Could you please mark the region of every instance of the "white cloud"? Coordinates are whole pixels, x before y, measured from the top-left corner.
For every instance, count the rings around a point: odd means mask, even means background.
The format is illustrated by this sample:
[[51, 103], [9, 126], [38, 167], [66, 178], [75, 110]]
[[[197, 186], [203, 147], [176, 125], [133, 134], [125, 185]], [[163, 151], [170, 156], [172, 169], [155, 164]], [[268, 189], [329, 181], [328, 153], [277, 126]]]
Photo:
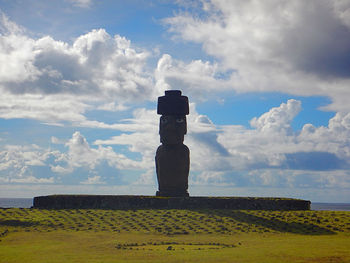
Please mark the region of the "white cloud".
[[[296, 181], [296, 178], [307, 178], [317, 182], [317, 172], [323, 173], [320, 186], [342, 185], [338, 182], [346, 182], [342, 176], [334, 176], [335, 184], [330, 184], [327, 175], [332, 179], [332, 175], [346, 171], [350, 165], [350, 129], [348, 121], [350, 116], [338, 114], [330, 120], [328, 127], [315, 127], [310, 124], [306, 124], [300, 133], [291, 131], [291, 123], [301, 109], [301, 101], [291, 99], [277, 107], [273, 108], [259, 117], [253, 118], [251, 129], [236, 125], [215, 125], [207, 116], [198, 114], [194, 104], [189, 105], [191, 113], [188, 117], [188, 133], [185, 137], [185, 143], [191, 150], [191, 172], [190, 179], [192, 184], [199, 185], [214, 183], [218, 185], [242, 185], [246, 186], [251, 185], [294, 187], [298, 186], [301, 180]], [[154, 118], [156, 112], [139, 110], [140, 114], [135, 116], [131, 123], [138, 123], [142, 121], [148, 124], [149, 128], [145, 129], [140, 126], [133, 126], [133, 131], [116, 136], [106, 140], [95, 140], [94, 145], [127, 145], [130, 152], [142, 154], [142, 167], [148, 171], [139, 179], [143, 182], [153, 183], [155, 178], [154, 159], [156, 149], [159, 144], [158, 125], [159, 120]]]
[[264, 114], [258, 118], [254, 118], [250, 121], [251, 126], [264, 133], [286, 132], [291, 132], [292, 130], [291, 126], [291, 122], [294, 118], [301, 110], [301, 102], [293, 99], [288, 100], [287, 104], [283, 103], [279, 107], [273, 108], [268, 112]]
[[[82, 169], [88, 174], [87, 178], [80, 183], [85, 184], [101, 184], [106, 183], [98, 173], [99, 169], [105, 169], [109, 167], [114, 173], [118, 174], [118, 171], [124, 170], [139, 170], [152, 169], [153, 165], [150, 161], [144, 159], [137, 161], [131, 159], [122, 154], [115, 152], [110, 146], [104, 147], [100, 145], [96, 148], [91, 147], [83, 135], [79, 132], [75, 132], [70, 139], [66, 141], [65, 145], [69, 150], [66, 152], [42, 148], [36, 145], [21, 146], [11, 145], [6, 145], [3, 151], [0, 151], [0, 181], [4, 183], [37, 183], [42, 184], [58, 182], [62, 182], [62, 174], [65, 178], [73, 177], [64, 182], [74, 181], [74, 177], [79, 176], [74, 174], [77, 170]], [[55, 143], [61, 144], [64, 142], [54, 137], [50, 140]], [[111, 181], [111, 176], [107, 178]], [[140, 145], [144, 149], [147, 148]], [[142, 149], [135, 149], [141, 151]]]
[[65, 144], [68, 148], [68, 152], [63, 154], [56, 159], [56, 163], [60, 163], [59, 164], [51, 166], [52, 171], [60, 173], [72, 173], [76, 169], [81, 168], [85, 168], [90, 171], [94, 171], [98, 166], [105, 162], [111, 167], [118, 169], [132, 170], [139, 169], [143, 169], [143, 163], [127, 158], [125, 155], [114, 152], [111, 147], [106, 147], [98, 146], [98, 148], [91, 148], [85, 137], [78, 131], [73, 134], [71, 139]]
[[25, 31], [26, 30], [22, 27], [13, 22], [0, 10], [0, 33], [3, 34], [23, 34]]
[[324, 189], [324, 190], [332, 188], [335, 189], [346, 189], [350, 187], [349, 172], [345, 170], [340, 170], [331, 172], [327, 171], [314, 171], [286, 170], [264, 169], [258, 169], [256, 170], [251, 170], [248, 174], [249, 182], [255, 185], [259, 185], [272, 187], [291, 188], [313, 188]]
[[328, 127], [315, 127], [310, 124], [304, 125], [304, 126], [300, 134], [297, 138], [300, 145], [303, 145], [304, 150], [308, 150], [323, 151], [333, 153], [338, 157], [345, 160], [350, 161], [350, 128], [349, 123], [350, 117], [350, 113], [337, 113], [333, 118], [329, 120]]
[[54, 144], [64, 144], [67, 143], [63, 140], [61, 140], [54, 136], [51, 136], [51, 143]]
[[208, 61], [194, 60], [188, 63], [185, 63], [179, 60], [173, 59], [169, 54], [165, 54], [159, 59], [155, 73], [156, 87], [159, 95], [164, 94], [164, 90], [173, 89], [180, 89], [186, 94], [198, 100], [203, 100], [208, 99], [209, 94], [214, 95], [219, 91], [228, 90], [231, 85], [227, 80], [218, 78], [218, 75], [222, 73], [216, 64], [209, 63]]
[[48, 153], [43, 153], [34, 145], [30, 147], [25, 147], [9, 145], [4, 147], [6, 149], [0, 152], [1, 159], [0, 166], [0, 170], [5, 170], [11, 167], [15, 167], [32, 166], [42, 166], [45, 164], [43, 163], [48, 157]]
[[95, 175], [96, 176], [88, 177], [89, 178], [85, 181], [81, 182], [81, 184], [94, 185], [102, 184], [106, 184], [105, 182], [101, 181], [101, 176]]
[[328, 127], [315, 127], [309, 123], [305, 125], [300, 133], [291, 132], [290, 125], [293, 119], [300, 110], [301, 106], [299, 101], [294, 100], [290, 100], [286, 103], [282, 103], [280, 107], [272, 108], [270, 111], [251, 121], [253, 129], [247, 129], [243, 127], [226, 125], [218, 127], [217, 140], [230, 154], [230, 158], [231, 167], [240, 170], [247, 170], [257, 168], [266, 168], [273, 167], [281, 169], [302, 170], [338, 170], [348, 169], [350, 162], [350, 156], [348, 148], [350, 144], [349, 135], [350, 130], [347, 125], [348, 114], [338, 114], [329, 121]]
[[33, 167], [45, 167], [48, 159], [52, 157], [56, 157], [60, 154], [55, 151], [45, 150], [41, 148], [36, 145], [20, 146], [14, 145], [5, 145], [0, 153], [0, 181], [10, 183], [54, 183], [54, 177], [44, 177], [36, 175], [33, 171]]
[[[350, 165], [350, 138], [348, 121], [349, 115], [339, 113], [329, 121], [328, 127], [315, 127], [310, 124], [306, 124], [300, 133], [291, 131], [291, 122], [301, 109], [301, 102], [292, 99], [252, 120], [252, 130], [236, 125], [215, 125], [210, 122], [207, 117], [198, 115], [193, 108], [189, 120], [189, 132], [185, 140], [191, 151], [191, 171], [194, 176], [193, 183], [197, 185], [210, 180], [214, 180], [216, 185], [244, 186], [255, 185], [260, 185], [282, 187], [305, 187], [302, 183], [304, 178], [308, 188], [315, 184], [319, 187], [348, 187], [347, 172]], [[197, 128], [204, 123], [207, 129]], [[195, 122], [203, 119], [203, 123]]]
[[69, 148], [68, 155], [69, 160], [72, 165], [77, 167], [84, 166], [90, 166], [88, 167], [93, 168], [96, 166], [97, 158], [96, 154], [97, 152], [90, 148], [90, 147], [85, 138], [79, 132], [75, 132], [72, 137], [65, 145]]
[[[293, 1], [268, 0], [264, 1], [231, 1], [213, 0], [203, 1], [202, 10], [198, 11], [199, 15], [188, 13], [180, 13], [173, 17], [163, 20], [170, 26], [169, 30], [179, 37], [187, 41], [191, 41], [201, 44], [205, 52], [219, 60], [217, 66], [222, 71], [227, 70], [232, 72], [229, 77], [231, 89], [238, 92], [263, 91], [277, 91], [285, 93], [308, 96], [313, 95], [329, 96], [332, 100], [332, 104], [324, 108], [337, 111], [350, 111], [349, 104], [344, 102], [350, 95], [348, 87], [350, 83], [350, 55], [350, 22], [349, 1], [337, 1], [313, 0], [305, 2], [301, 0]], [[218, 80], [217, 90], [227, 88], [221, 86]]]
[[3, 14], [1, 14], [0, 26], [0, 90], [2, 94], [0, 101], [0, 117], [5, 119], [16, 118], [30, 118], [57, 125], [66, 121], [71, 122], [77, 125], [87, 120], [84, 115], [88, 110], [99, 109], [112, 111], [127, 110], [127, 103], [154, 99], [153, 76], [146, 71], [146, 63], [149, 56], [148, 52], [144, 50], [137, 50], [131, 47], [130, 41], [118, 35], [111, 36], [103, 29], [97, 29], [80, 36], [71, 44], [55, 40], [51, 37], [47, 36], [37, 39], [30, 38]]
[[[183, 13], [166, 20], [171, 30], [184, 39], [202, 44], [204, 51], [216, 58], [215, 62], [196, 60], [185, 63], [166, 54], [159, 59], [157, 67], [153, 73], [147, 71], [146, 63], [150, 52], [132, 47], [130, 41], [118, 35], [112, 36], [102, 29], [93, 30], [68, 43], [56, 40], [49, 36], [35, 39], [26, 35], [25, 30], [2, 15], [0, 25], [0, 118], [31, 118], [53, 125], [71, 124], [76, 127], [83, 127], [120, 130], [122, 134], [103, 140], [96, 140], [91, 146], [81, 132], [75, 132], [68, 141], [51, 137], [52, 144], [66, 144], [67, 152], [53, 151], [31, 146], [9, 146], [0, 153], [0, 181], [4, 183], [51, 183], [64, 174], [74, 177], [79, 169], [87, 169], [89, 177], [80, 180], [81, 186], [91, 190], [88, 184], [108, 183], [108, 179], [96, 174], [99, 167], [110, 167], [117, 171], [124, 170], [136, 170], [142, 174], [134, 185], [153, 185], [155, 180], [154, 155], [159, 142], [158, 127], [159, 118], [154, 110], [138, 109], [133, 112], [133, 117], [111, 124], [98, 120], [89, 120], [85, 115], [90, 110], [125, 111], [138, 101], [153, 100], [166, 89], [173, 88], [180, 89], [197, 100], [211, 98], [223, 91], [247, 92], [252, 91], [276, 91], [293, 94], [330, 96], [333, 103], [325, 108], [339, 111], [326, 127], [317, 127], [307, 123], [300, 132], [292, 132], [290, 124], [301, 109], [301, 102], [292, 99], [251, 120], [251, 128], [235, 125], [215, 125], [208, 116], [199, 114], [192, 103], [188, 119], [188, 135], [184, 138], [191, 151], [191, 187], [212, 184], [224, 186], [304, 187], [349, 188], [350, 141], [349, 74], [343, 70], [348, 64], [350, 14], [346, 8], [350, 5], [345, 1], [328, 2], [329, 8], [325, 8], [325, 1], [280, 1], [268, 0], [263, 2], [253, 1], [204, 1], [205, 16], [193, 16]], [[33, 172], [33, 167], [50, 167], [54, 176], [42, 178]], [[127, 147], [133, 158], [115, 151], [110, 145]], [[87, 7], [91, 1], [76, 1]]]
[[115, 102], [110, 102], [112, 103], [108, 103], [98, 106], [100, 107], [97, 107], [98, 110], [102, 110], [116, 112], [121, 111], [125, 111], [129, 109], [130, 108], [122, 104], [117, 104], [117, 106]]
[[127, 132], [118, 136], [114, 136], [106, 140], [97, 140], [93, 143], [101, 147], [104, 145], [124, 145], [128, 146], [128, 150], [133, 153], [137, 153], [141, 154], [141, 159], [138, 163], [138, 169], [146, 170], [146, 172], [142, 173], [136, 184], [153, 184], [155, 176], [155, 163], [154, 159], [156, 150], [160, 143], [159, 134], [158, 136], [159, 118], [154, 110], [138, 109], [134, 111], [134, 118], [128, 120], [129, 124], [126, 124], [124, 131]]
[[[226, 186], [229, 185], [224, 182], [224, 175], [225, 173], [221, 171], [216, 172], [214, 171], [203, 171], [198, 175], [189, 177], [189, 184], [198, 186], [201, 185], [209, 185], [222, 186]], [[234, 186], [234, 184], [230, 184], [230, 186]]]
[[[348, 188], [350, 184], [348, 170], [350, 163], [350, 127], [348, 114], [338, 114], [331, 119], [327, 127], [315, 127], [307, 123], [300, 132], [288, 132], [291, 123], [301, 107], [300, 102], [292, 99], [255, 118], [251, 130], [241, 126], [227, 125], [215, 125], [207, 116], [198, 114], [194, 104], [191, 104], [191, 113], [188, 117], [189, 132], [185, 137], [185, 144], [189, 146], [191, 154], [190, 188], [208, 185], [215, 185], [215, 187], [251, 187], [302, 188], [310, 188], [339, 189]], [[94, 184], [107, 184], [111, 178], [99, 173], [99, 167], [112, 167], [115, 171], [128, 170], [138, 171], [140, 175], [132, 185], [146, 185], [154, 187], [156, 180], [154, 166], [154, 158], [156, 149], [159, 144], [158, 126], [159, 118], [154, 111], [139, 109], [134, 112], [134, 118], [128, 120], [127, 132], [106, 140], [97, 140], [93, 143], [97, 147], [91, 147], [85, 137], [79, 132], [75, 132], [70, 139], [66, 141], [67, 152], [52, 151], [46, 150], [34, 145], [29, 147], [7, 146], [7, 151], [1, 153], [1, 160], [0, 169], [7, 173], [1, 173], [0, 179], [4, 184], [25, 182], [48, 183], [56, 179], [57, 174], [66, 174], [65, 177], [76, 177], [75, 172], [83, 168], [89, 176], [79, 181], [81, 185]], [[31, 167], [40, 165], [50, 166], [53, 176], [46, 178], [41, 178], [32, 174]], [[128, 146], [129, 152], [140, 154], [136, 161], [114, 151], [110, 145]], [[61, 143], [64, 141], [53, 138], [52, 142]], [[49, 157], [54, 161], [48, 162]]]
[[11, 179], [10, 183], [14, 183], [31, 184], [50, 184], [54, 183], [54, 177], [46, 178], [37, 178], [33, 176], [27, 176], [29, 177], [17, 178]]
[[74, 5], [78, 7], [85, 8], [89, 8], [92, 4], [93, 1], [91, 0], [65, 0], [70, 2]]
[[78, 100], [74, 100], [73, 96], [65, 95], [45, 95], [29, 94], [17, 95], [4, 92], [0, 98], [0, 118], [6, 119], [25, 118], [38, 120], [55, 125], [66, 122], [79, 123], [85, 121], [86, 119], [84, 115], [85, 111], [91, 107], [87, 104]]

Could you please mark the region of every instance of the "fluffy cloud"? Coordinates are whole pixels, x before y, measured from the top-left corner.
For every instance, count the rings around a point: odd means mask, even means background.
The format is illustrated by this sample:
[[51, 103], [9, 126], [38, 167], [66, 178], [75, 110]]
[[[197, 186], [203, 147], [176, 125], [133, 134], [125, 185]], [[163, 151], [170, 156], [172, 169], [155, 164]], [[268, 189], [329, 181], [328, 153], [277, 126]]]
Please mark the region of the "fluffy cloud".
[[218, 134], [218, 141], [222, 143], [232, 155], [237, 155], [245, 158], [247, 167], [253, 168], [255, 167], [266, 168], [271, 167], [295, 170], [331, 170], [344, 169], [350, 165], [350, 157], [348, 149], [350, 132], [346, 121], [349, 115], [344, 115], [338, 114], [329, 121], [328, 127], [315, 127], [309, 123], [305, 125], [300, 133], [291, 132], [290, 125], [292, 120], [300, 110], [301, 105], [299, 101], [294, 100], [290, 100], [286, 103], [282, 103], [279, 108], [273, 108], [258, 118], [254, 118], [251, 122], [253, 129], [247, 129], [242, 127], [232, 126], [221, 126], [222, 132]]
[[176, 88], [181, 90], [186, 94], [198, 100], [203, 100], [208, 98], [209, 94], [212, 96], [219, 91], [229, 90], [231, 85], [228, 80], [224, 78], [220, 78], [221, 71], [217, 64], [213, 63], [205, 62], [201, 60], [194, 60], [188, 63], [178, 60], [172, 58], [169, 54], [164, 54], [159, 60], [155, 72], [156, 88], [159, 94], [163, 94], [164, 90]]
[[[217, 85], [217, 90], [222, 91], [230, 88], [238, 92], [261, 91], [276, 91], [307, 96], [312, 95], [329, 96], [333, 102], [324, 109], [339, 111], [329, 122], [328, 127], [316, 127], [307, 123], [299, 134], [292, 131], [291, 122], [301, 109], [300, 101], [291, 100], [250, 121], [253, 129], [238, 126], [213, 126], [216, 130], [211, 132], [211, 141], [219, 143], [220, 147], [213, 148], [206, 154], [207, 147], [200, 148], [200, 154], [194, 153], [194, 157], [199, 159], [197, 163], [214, 172], [220, 169], [242, 171], [256, 171], [264, 176], [263, 184], [275, 181], [282, 182], [283, 176], [278, 175], [280, 171], [330, 171], [343, 170], [349, 168], [349, 141], [347, 124], [349, 105], [346, 101], [350, 94], [347, 88], [350, 83], [349, 59], [350, 41], [350, 13], [346, 11], [350, 5], [348, 1], [276, 1], [202, 1], [202, 8], [197, 15], [182, 13], [164, 21], [170, 26], [169, 30], [182, 39], [202, 44], [204, 51], [218, 59], [210, 75], [213, 84], [218, 79], [213, 72], [228, 72], [226, 79], [229, 85]], [[171, 81], [176, 75], [173, 71], [181, 73], [182, 69], [168, 58], [166, 65], [173, 65], [163, 68], [164, 74]], [[201, 134], [188, 134], [193, 137], [195, 148], [201, 145], [199, 138], [209, 136], [207, 133]], [[285, 179], [286, 185], [296, 175], [288, 174]], [[226, 180], [242, 177], [231, 173]], [[230, 154], [223, 154], [222, 147]]]
[[301, 110], [301, 102], [296, 100], [290, 99], [286, 104], [284, 103], [281, 104], [280, 107], [273, 108], [268, 112], [264, 114], [258, 118], [254, 118], [250, 121], [251, 126], [264, 133], [268, 133], [270, 134], [278, 132], [291, 132], [292, 130], [291, 126], [291, 122], [294, 118]]
[[220, 60], [218, 66], [222, 70], [232, 71], [230, 78], [231, 88], [239, 92], [260, 91], [278, 91], [286, 93], [309, 96], [316, 95], [329, 96], [333, 103], [326, 108], [337, 111], [350, 111], [349, 105], [344, 100], [350, 96], [348, 87], [350, 83], [349, 59], [350, 49], [350, 24], [349, 1], [329, 1], [323, 0], [301, 1], [281, 1], [277, 0], [259, 1], [231, 1], [214, 0], [203, 1], [202, 9], [198, 11], [199, 15], [195, 15], [188, 13], [181, 13], [164, 21], [170, 26], [169, 30], [185, 40], [202, 44], [204, 51]]
[[[202, 44], [204, 51], [215, 58], [214, 62], [195, 60], [185, 63], [166, 54], [161, 56], [154, 72], [148, 72], [146, 65], [149, 53], [132, 47], [130, 41], [118, 35], [112, 37], [103, 29], [93, 30], [68, 43], [56, 40], [48, 36], [37, 39], [28, 36], [24, 29], [10, 21], [6, 16], [1, 15], [0, 30], [0, 119], [30, 118], [54, 125], [63, 125], [68, 122], [77, 128], [82, 127], [120, 130], [121, 134], [104, 140], [89, 141], [78, 131], [66, 140], [51, 137], [54, 147], [64, 144], [66, 151], [46, 149], [35, 146], [7, 146], [0, 153], [0, 182], [5, 183], [43, 183], [62, 182], [64, 178], [76, 176], [80, 187], [91, 190], [90, 185], [103, 185], [110, 182], [109, 173], [99, 173], [99, 169], [109, 167], [114, 174], [124, 170], [132, 170], [140, 173], [136, 185], [155, 184], [154, 155], [159, 142], [158, 129], [159, 119], [154, 110], [140, 109], [134, 110], [132, 117], [112, 124], [86, 118], [87, 112], [93, 110], [114, 111], [125, 111], [137, 106], [137, 101], [152, 100], [162, 94], [165, 89], [178, 88], [197, 100], [211, 99], [225, 91], [247, 92], [252, 91], [274, 91], [303, 95], [319, 95], [331, 97], [333, 103], [326, 108], [338, 111], [327, 126], [316, 127], [311, 124], [305, 124], [301, 131], [292, 131], [291, 122], [301, 109], [301, 102], [292, 99], [252, 119], [250, 128], [236, 125], [216, 125], [208, 117], [197, 112], [194, 104], [190, 104], [189, 127], [185, 142], [191, 150], [191, 187], [202, 185], [238, 186], [344, 188], [349, 187], [350, 143], [349, 72], [345, 70], [349, 67], [349, 35], [350, 19], [347, 1], [263, 1], [214, 1], [203, 1], [203, 13], [197, 16], [182, 13], [166, 20], [171, 30], [183, 39]], [[91, 1], [74, 1], [78, 4], [88, 6]], [[123, 155], [117, 151], [118, 147], [129, 150]]]
[[[188, 117], [188, 134], [185, 138], [185, 144], [189, 146], [191, 153], [191, 175], [190, 179], [192, 185], [202, 185], [206, 184], [246, 186], [257, 185], [280, 187], [310, 187], [314, 185], [325, 187], [347, 187], [349, 183], [347, 177], [350, 160], [349, 146], [350, 130], [348, 114], [338, 114], [330, 120], [328, 126], [315, 127], [307, 123], [300, 132], [293, 132], [290, 124], [301, 109], [301, 102], [291, 99], [286, 102], [251, 120], [251, 129], [235, 125], [216, 125], [206, 116], [198, 114], [193, 103], [190, 107], [191, 113]], [[143, 113], [138, 115], [133, 122], [138, 122], [142, 120], [152, 128], [152, 132], [143, 129], [141, 133], [137, 128], [132, 133], [124, 133], [106, 140], [98, 140], [93, 144], [100, 145], [128, 145], [130, 151], [141, 153], [143, 166], [147, 171], [140, 180], [144, 183], [153, 184], [155, 176], [154, 167], [154, 157], [159, 139], [157, 134], [158, 120], [154, 119], [155, 112], [139, 110]]]
[[48, 159], [58, 157], [59, 153], [55, 151], [44, 150], [36, 145], [24, 146], [20, 146], [8, 145], [4, 146], [2, 151], [0, 151], [0, 182], [5, 183], [54, 183], [54, 177], [52, 176], [44, 175], [38, 176], [32, 169], [39, 168], [45, 169]]
[[142, 173], [137, 181], [133, 182], [136, 184], [149, 185], [155, 183], [155, 163], [154, 159], [156, 150], [159, 144], [159, 136], [158, 134], [159, 118], [154, 110], [139, 109], [134, 111], [133, 118], [128, 120], [128, 123], [123, 131], [125, 132], [118, 136], [113, 136], [112, 138], [105, 140], [97, 140], [93, 143], [101, 148], [104, 145], [117, 145], [128, 146], [128, 150], [132, 153], [136, 153], [141, 155], [141, 159], [138, 163], [138, 169], [147, 171]]
[[[216, 125], [206, 116], [197, 113], [194, 103], [190, 105], [191, 114], [187, 117], [189, 129], [184, 141], [191, 150], [191, 166], [190, 183], [191, 187], [210, 185], [244, 187], [253, 186], [298, 188], [302, 187], [337, 188], [349, 187], [350, 145], [350, 135], [349, 114], [338, 114], [331, 119], [328, 126], [315, 127], [307, 123], [300, 132], [291, 132], [290, 124], [301, 109], [301, 102], [292, 99], [251, 120], [253, 126], [249, 129], [242, 126], [228, 125]], [[81, 184], [102, 185], [111, 181], [110, 173], [120, 173], [117, 171], [137, 171], [138, 176], [134, 181], [134, 185], [148, 185], [154, 187], [155, 181], [154, 158], [156, 149], [159, 144], [158, 127], [159, 119], [154, 111], [139, 109], [134, 112], [134, 117], [129, 119], [124, 133], [106, 140], [96, 140], [91, 147], [83, 135], [77, 131], [67, 141], [53, 137], [51, 142], [65, 145], [67, 152], [48, 150], [35, 146], [27, 147], [7, 146], [5, 151], [1, 152], [0, 175], [2, 183], [47, 183], [59, 181], [63, 178], [76, 176], [77, 171], [84, 171], [85, 176], [79, 178]], [[130, 153], [139, 156], [132, 159], [115, 151], [111, 146], [123, 147], [127, 146]], [[36, 167], [50, 167], [46, 173], [50, 177], [41, 177], [32, 169]], [[112, 169], [108, 175], [99, 172], [107, 167]]]
[[338, 157], [345, 160], [350, 161], [350, 128], [349, 123], [350, 117], [350, 113], [337, 113], [329, 122], [328, 127], [315, 127], [310, 124], [305, 124], [299, 136], [297, 137], [299, 142], [303, 144], [303, 148], [306, 150], [310, 150], [329, 152], [334, 154]]
[[84, 136], [77, 131], [72, 136], [72, 138], [64, 145], [69, 148], [67, 153], [63, 153], [56, 161], [60, 165], [52, 166], [53, 171], [61, 173], [72, 173], [74, 170], [82, 167], [88, 169], [86, 170], [94, 171], [97, 166], [103, 164], [101, 163], [107, 162], [107, 165], [116, 169], [134, 170], [143, 168], [142, 163], [132, 160], [121, 154], [115, 153], [111, 147], [104, 147], [100, 146], [97, 148], [91, 148]]
[[[64, 143], [68, 150], [67, 152], [56, 150], [42, 148], [36, 145], [21, 146], [5, 145], [4, 150], [0, 151], [0, 182], [5, 183], [35, 183], [40, 184], [70, 182], [80, 180], [80, 184], [106, 184], [105, 180], [111, 180], [112, 174], [107, 174], [105, 179], [98, 175], [100, 170], [110, 168], [110, 172], [117, 175], [122, 170], [136, 170], [140, 171], [148, 169], [153, 165], [147, 160], [135, 161], [122, 154], [116, 153], [110, 146], [104, 147], [100, 145], [96, 148], [91, 147], [84, 136], [79, 132], [75, 132], [70, 139], [65, 142], [54, 137], [51, 139], [53, 143], [58, 144]], [[84, 171], [82, 176], [75, 172]], [[78, 177], [76, 180], [72, 177]]]
[[[301, 109], [301, 102], [291, 99], [277, 107], [273, 108], [259, 117], [253, 118], [251, 122], [253, 128], [249, 129], [242, 126], [228, 125], [216, 125], [206, 116], [198, 114], [193, 103], [190, 107], [191, 113], [188, 117], [188, 134], [185, 138], [185, 143], [189, 146], [191, 153], [191, 183], [195, 185], [201, 185], [215, 182], [218, 185], [242, 185], [291, 186], [298, 187], [303, 175], [314, 182], [323, 182], [322, 185], [340, 185], [339, 180], [343, 181], [346, 186], [344, 173], [350, 165], [350, 157], [348, 149], [350, 130], [347, 123], [348, 115], [337, 115], [330, 120], [328, 127], [315, 127], [307, 123], [300, 132], [293, 132], [290, 124]], [[99, 145], [128, 145], [130, 152], [141, 153], [143, 166], [148, 171], [142, 178], [143, 182], [154, 183], [154, 156], [159, 140], [157, 133], [158, 125], [158, 120], [154, 118], [156, 112], [139, 110], [140, 114], [132, 121], [136, 123], [141, 120], [149, 124], [152, 130], [135, 131], [130, 133], [124, 133], [106, 140], [98, 140], [93, 143]], [[328, 181], [326, 172], [339, 175], [330, 176]], [[323, 174], [321, 179], [317, 177], [316, 171]], [[330, 184], [331, 177], [336, 183]]]
[[111, 36], [103, 29], [94, 30], [79, 37], [71, 44], [55, 40], [49, 36], [36, 39], [28, 37], [22, 29], [7, 18], [4, 14], [0, 14], [0, 90], [2, 94], [0, 102], [0, 118], [31, 118], [53, 123], [65, 121], [80, 123], [86, 119], [84, 115], [87, 110], [99, 109], [104, 110], [125, 110], [127, 103], [146, 100], [153, 97], [153, 80], [151, 75], [145, 71], [145, 66], [149, 53], [143, 50], [139, 51], [132, 48], [129, 40], [118, 35]]
[[85, 181], [81, 182], [81, 184], [91, 185], [95, 185], [106, 184], [105, 182], [101, 181], [101, 176], [95, 175], [96, 176], [88, 177], [89, 178]]

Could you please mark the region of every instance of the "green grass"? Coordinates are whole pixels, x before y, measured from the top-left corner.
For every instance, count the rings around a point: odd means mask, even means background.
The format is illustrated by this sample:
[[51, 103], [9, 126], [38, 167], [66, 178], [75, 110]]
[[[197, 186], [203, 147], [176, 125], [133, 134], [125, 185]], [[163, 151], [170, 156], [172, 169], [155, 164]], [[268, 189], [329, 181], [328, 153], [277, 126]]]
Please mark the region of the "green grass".
[[0, 209], [0, 262], [162, 262], [350, 262], [350, 212], [316, 211], [284, 211], [210, 210], [153, 210], [149, 209], [131, 210], [60, 210], [14, 209]]

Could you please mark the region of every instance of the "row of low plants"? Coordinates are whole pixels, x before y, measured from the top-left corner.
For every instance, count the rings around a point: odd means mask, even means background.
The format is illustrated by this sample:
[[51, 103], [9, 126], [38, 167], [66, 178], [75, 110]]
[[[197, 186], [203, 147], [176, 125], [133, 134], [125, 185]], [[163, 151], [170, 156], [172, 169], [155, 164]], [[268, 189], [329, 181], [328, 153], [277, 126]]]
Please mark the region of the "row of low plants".
[[270, 232], [275, 233], [281, 232], [312, 235], [331, 234], [342, 232], [350, 232], [350, 212], [334, 211], [277, 211], [229, 210], [225, 209], [219, 210], [174, 210], [151, 209], [129, 210], [103, 210], [83, 209], [61, 210], [29, 209], [12, 208], [10, 209], [0, 209], [0, 233], [7, 231], [51, 231], [58, 230], [81, 231], [104, 231], [127, 232], [157, 233], [170, 235], [179, 234], [229, 234], [253, 232], [264, 233]]
[[115, 248], [120, 250], [124, 250], [126, 249], [130, 250], [134, 249], [139, 250], [157, 250], [161, 249], [172, 250], [196, 250], [215, 249], [232, 248], [236, 247], [236, 245], [217, 242], [218, 243], [212, 242], [185, 242], [167, 241], [165, 242], [163, 241], [159, 242], [156, 242], [138, 243], [137, 242], [133, 243], [120, 243], [116, 244]]

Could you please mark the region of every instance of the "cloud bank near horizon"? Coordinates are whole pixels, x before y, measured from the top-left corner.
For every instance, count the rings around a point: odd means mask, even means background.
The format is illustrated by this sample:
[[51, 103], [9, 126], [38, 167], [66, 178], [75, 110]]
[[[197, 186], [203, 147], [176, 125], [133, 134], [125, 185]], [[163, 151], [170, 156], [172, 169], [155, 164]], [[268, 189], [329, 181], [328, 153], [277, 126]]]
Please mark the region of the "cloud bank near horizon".
[[[338, 114], [330, 120], [328, 127], [316, 127], [307, 123], [300, 132], [294, 132], [289, 125], [300, 110], [301, 102], [292, 99], [251, 120], [251, 128], [247, 128], [237, 125], [215, 125], [207, 116], [198, 114], [193, 103], [191, 107], [191, 114], [188, 119], [189, 132], [184, 142], [191, 148], [191, 175], [190, 180], [192, 185], [207, 185], [212, 184], [224, 186], [246, 187], [250, 186], [291, 187], [295, 188], [302, 187], [339, 188], [343, 189], [350, 187], [349, 175], [350, 159], [349, 145], [350, 141], [350, 114], [344, 115]], [[134, 170], [143, 171], [139, 179], [133, 183], [153, 186], [155, 182], [154, 171], [154, 152], [157, 147], [159, 138], [157, 133], [158, 123], [154, 117], [157, 113], [153, 110], [141, 110], [131, 123], [144, 122], [154, 127], [149, 130], [136, 124], [133, 131], [126, 132], [106, 140], [97, 140], [89, 144], [84, 136], [78, 131], [73, 134], [71, 138], [63, 142], [54, 137], [52, 139], [53, 144], [64, 144], [67, 152], [41, 148], [35, 145], [26, 147], [8, 146], [5, 150], [0, 152], [1, 157], [0, 170], [2, 183], [33, 183], [37, 182], [46, 183], [64, 183], [64, 176], [68, 176], [83, 170], [88, 171], [89, 176], [76, 182], [82, 184], [103, 184], [110, 183], [111, 178], [99, 176], [102, 166], [110, 167], [116, 175], [121, 171]], [[141, 159], [135, 160], [117, 152], [111, 146], [128, 146], [128, 151], [141, 154]], [[48, 178], [34, 178], [35, 170], [39, 168], [50, 167], [52, 176]], [[125, 184], [124, 176], [118, 176], [120, 180], [116, 184]]]

